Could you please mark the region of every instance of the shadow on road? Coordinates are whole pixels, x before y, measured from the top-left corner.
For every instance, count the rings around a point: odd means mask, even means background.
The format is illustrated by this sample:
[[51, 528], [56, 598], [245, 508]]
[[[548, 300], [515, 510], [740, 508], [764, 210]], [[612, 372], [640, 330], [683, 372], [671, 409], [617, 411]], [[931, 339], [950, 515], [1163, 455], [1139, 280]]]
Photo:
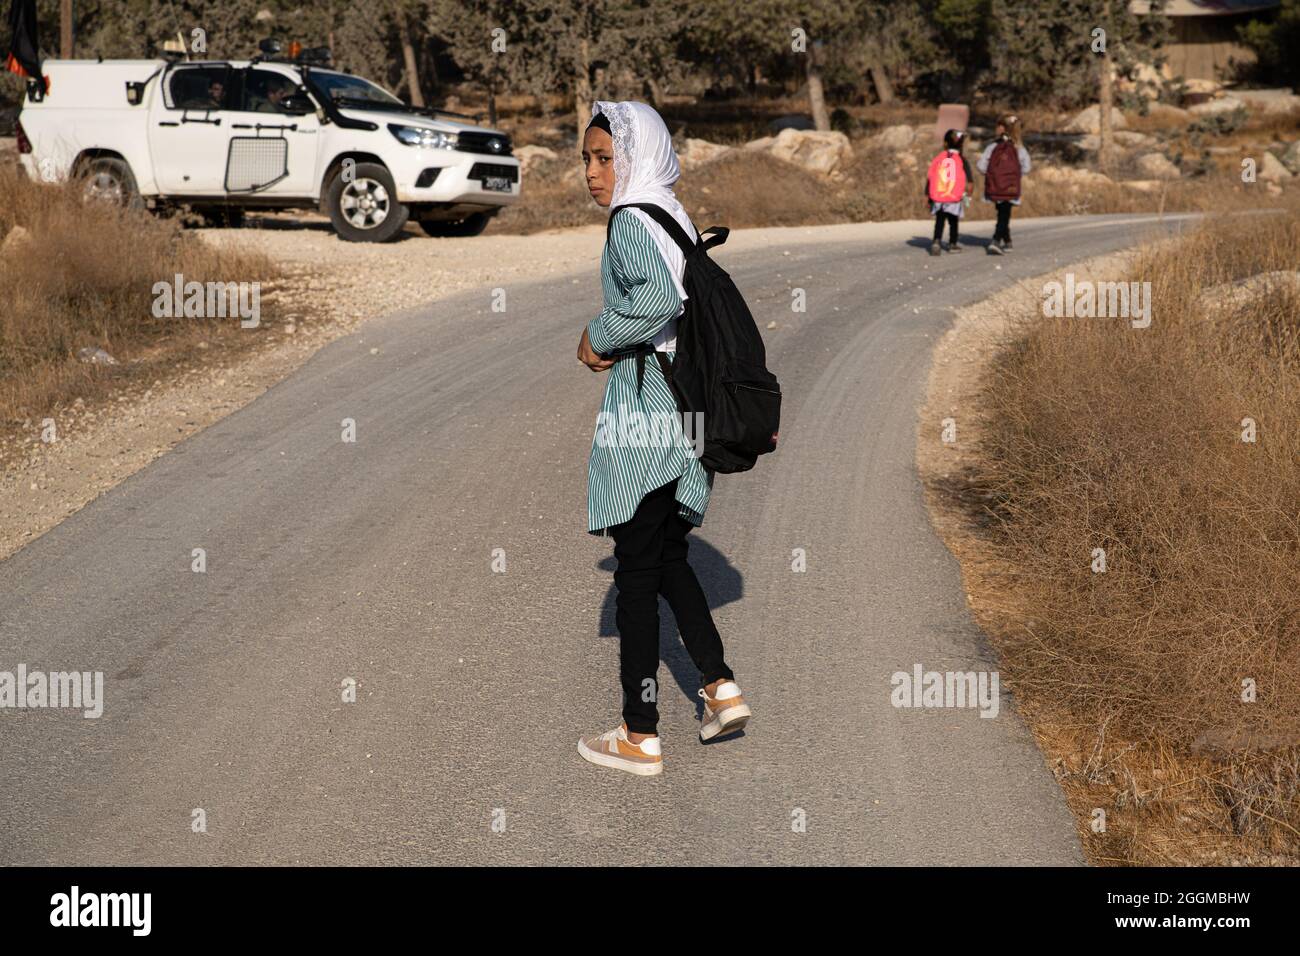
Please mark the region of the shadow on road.
[[[743, 597], [743, 576], [724, 555], [703, 538], [692, 535], [690, 539], [690, 562], [708, 599], [711, 612]], [[677, 623], [666, 601], [660, 597], [660, 656], [681, 691], [695, 707], [698, 717], [702, 702], [696, 695], [701, 686], [700, 675], [678, 635]], [[616, 586], [610, 584], [599, 614], [598, 637], [617, 637], [616, 616]], [[598, 569], [612, 574], [618, 564], [611, 554], [597, 564]], [[728, 636], [724, 633], [722, 637], [725, 645]]]

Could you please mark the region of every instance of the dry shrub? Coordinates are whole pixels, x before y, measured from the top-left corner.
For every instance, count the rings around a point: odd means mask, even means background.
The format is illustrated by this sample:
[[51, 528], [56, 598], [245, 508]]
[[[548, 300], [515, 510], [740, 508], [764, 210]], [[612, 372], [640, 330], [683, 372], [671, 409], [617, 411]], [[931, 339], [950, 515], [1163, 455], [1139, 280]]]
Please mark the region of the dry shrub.
[[[1152, 247], [1136, 260], [1130, 279], [1152, 283], [1152, 325], [1138, 330], [1123, 318], [1040, 318], [993, 368], [984, 397], [986, 440], [978, 485], [993, 503], [995, 545], [1013, 571], [1027, 622], [1000, 639], [1006, 676], [1035, 709], [1054, 715], [1059, 726], [1081, 726], [1095, 737], [1166, 745], [1186, 761], [1210, 759], [1212, 771], [1185, 769], [1180, 786], [1214, 794], [1238, 834], [1261, 826], [1296, 852], [1300, 830], [1296, 769], [1300, 730], [1300, 296], [1294, 283], [1280, 282], [1221, 306], [1223, 285], [1262, 273], [1288, 273], [1300, 264], [1300, 214], [1291, 211], [1218, 219], [1176, 244]], [[1106, 572], [1093, 572], [1093, 549], [1105, 549]], [[1257, 441], [1242, 441], [1246, 418], [1256, 422]], [[1243, 680], [1256, 685], [1258, 700], [1243, 703]]]
[[[0, 257], [0, 287], [5, 293], [5, 307], [0, 312], [0, 421], [9, 421], [46, 412], [57, 403], [76, 397], [90, 397], [139, 371], [152, 371], [201, 341], [219, 341], [252, 338], [233, 319], [155, 318], [152, 312], [154, 284], [183, 274], [185, 281], [255, 282], [270, 279], [275, 270], [264, 256], [230, 248], [216, 248], [183, 231], [178, 222], [101, 204], [84, 204], [75, 187], [35, 184], [10, 167], [0, 168], [0, 191], [7, 199], [0, 207], [0, 242], [17, 226], [29, 235]], [[78, 361], [78, 349], [103, 347], [121, 366], [99, 366]], [[264, 322], [273, 312], [264, 299], [261, 310]]]

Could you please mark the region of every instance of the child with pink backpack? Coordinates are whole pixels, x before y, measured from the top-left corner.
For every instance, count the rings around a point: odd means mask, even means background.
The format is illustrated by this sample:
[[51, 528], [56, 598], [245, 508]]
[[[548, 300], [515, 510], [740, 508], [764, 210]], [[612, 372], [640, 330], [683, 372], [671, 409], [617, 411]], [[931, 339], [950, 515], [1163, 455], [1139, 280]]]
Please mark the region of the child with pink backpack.
[[948, 251], [958, 253], [962, 251], [958, 243], [959, 221], [973, 188], [973, 179], [970, 165], [962, 154], [965, 135], [963, 131], [951, 129], [945, 133], [943, 150], [932, 160], [928, 169], [926, 183], [926, 196], [931, 206], [931, 213], [935, 218], [934, 235], [929, 250], [930, 256], [939, 256], [942, 250], [941, 239], [945, 223], [949, 229]]

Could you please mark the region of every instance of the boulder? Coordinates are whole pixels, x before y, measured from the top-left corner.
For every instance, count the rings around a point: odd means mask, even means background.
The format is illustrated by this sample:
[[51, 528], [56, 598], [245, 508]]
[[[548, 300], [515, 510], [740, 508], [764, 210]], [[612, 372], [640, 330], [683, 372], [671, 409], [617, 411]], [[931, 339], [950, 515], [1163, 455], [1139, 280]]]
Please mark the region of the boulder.
[[1139, 172], [1147, 179], [1168, 180], [1180, 179], [1181, 173], [1178, 167], [1162, 154], [1157, 152], [1151, 152], [1138, 157], [1135, 164]]
[[1190, 107], [1189, 112], [1195, 116], [1212, 116], [1231, 113], [1239, 109], [1246, 109], [1246, 104], [1241, 100], [1232, 96], [1224, 96]]
[[853, 154], [847, 135], [836, 131], [821, 132], [786, 129], [775, 137], [766, 137], [745, 144], [745, 148], [763, 150], [784, 161], [824, 175], [836, 175], [839, 169]]
[[1266, 89], [1262, 90], [1234, 90], [1232, 96], [1243, 102], [1253, 111], [1263, 113], [1287, 113], [1300, 108], [1300, 97], [1288, 89]]
[[1296, 140], [1288, 145], [1279, 157], [1282, 164], [1292, 173], [1300, 174], [1300, 140]]
[[1293, 173], [1276, 157], [1272, 153], [1264, 152], [1257, 171], [1257, 179], [1267, 182], [1281, 182], [1293, 178]]
[[1157, 140], [1152, 136], [1139, 132], [1124, 130], [1116, 130], [1113, 135], [1116, 143], [1127, 148], [1154, 148], [1157, 144]]
[[557, 158], [556, 152], [549, 148], [537, 145], [525, 145], [514, 148], [514, 156], [519, 160], [522, 171], [526, 172], [539, 162], [553, 160]]
[[715, 160], [731, 151], [731, 147], [714, 143], [701, 139], [687, 138], [677, 152], [678, 158], [682, 169], [691, 169]]
[[[1077, 113], [1066, 127], [1066, 132], [1079, 133], [1100, 133], [1100, 105], [1093, 105]], [[1118, 108], [1112, 107], [1111, 112], [1111, 129], [1121, 129], [1127, 127], [1127, 122], [1123, 114]]]
[[1159, 192], [1166, 185], [1166, 181], [1154, 180], [1132, 180], [1122, 182], [1121, 185], [1126, 188], [1145, 193]]
[[1070, 187], [1089, 187], [1113, 185], [1113, 180], [1101, 173], [1087, 169], [1046, 165], [1035, 166], [1032, 174], [1038, 181], [1048, 184]]
[[31, 236], [28, 230], [20, 225], [14, 225], [0, 243], [0, 258], [4, 258], [17, 253], [31, 242]]
[[910, 148], [916, 139], [916, 132], [913, 127], [905, 125], [895, 125], [887, 127], [873, 137], [871, 141], [874, 146], [895, 151], [901, 151]]

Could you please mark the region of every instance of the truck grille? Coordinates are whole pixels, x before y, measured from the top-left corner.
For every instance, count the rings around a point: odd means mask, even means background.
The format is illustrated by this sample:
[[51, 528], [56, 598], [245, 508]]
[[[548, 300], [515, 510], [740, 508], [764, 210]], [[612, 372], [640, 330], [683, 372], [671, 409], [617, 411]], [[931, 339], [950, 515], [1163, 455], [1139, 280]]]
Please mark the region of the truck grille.
[[471, 180], [476, 180], [488, 177], [502, 177], [511, 182], [517, 182], [519, 168], [515, 166], [477, 162], [472, 165], [467, 178]]
[[456, 149], [460, 151], [498, 155], [512, 155], [512, 149], [509, 137], [502, 134], [489, 133], [474, 131], [459, 131]]

